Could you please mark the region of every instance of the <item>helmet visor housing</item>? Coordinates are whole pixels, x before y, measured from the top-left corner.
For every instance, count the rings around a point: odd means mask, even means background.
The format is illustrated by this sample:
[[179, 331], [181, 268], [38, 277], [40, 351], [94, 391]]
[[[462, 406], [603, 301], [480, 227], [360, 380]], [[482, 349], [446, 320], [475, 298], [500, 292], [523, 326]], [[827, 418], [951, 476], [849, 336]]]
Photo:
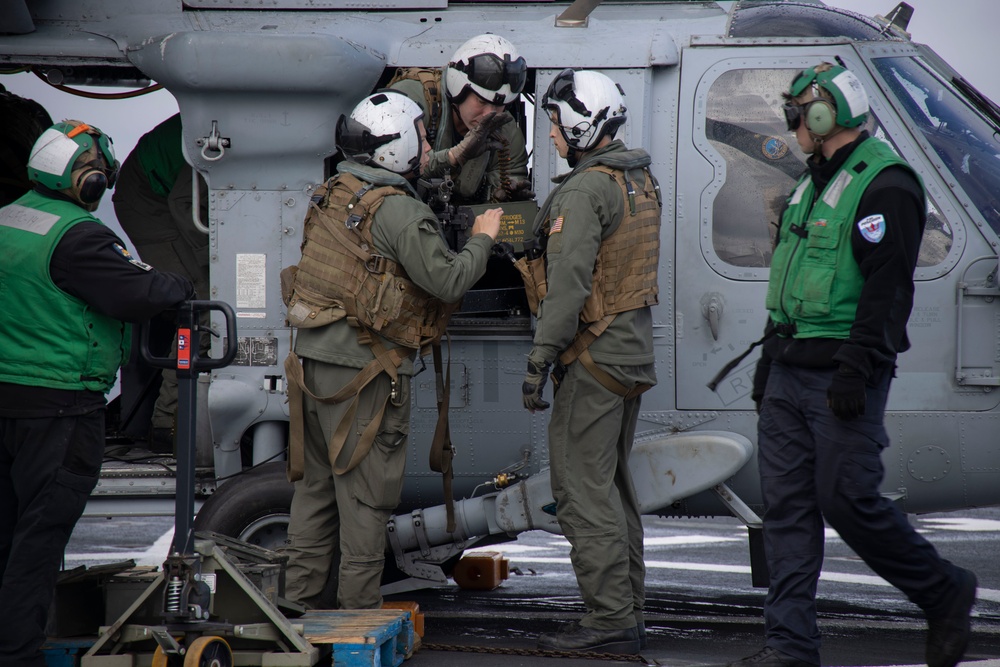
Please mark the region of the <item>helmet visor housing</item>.
[[624, 104], [624, 94], [620, 86], [605, 75], [594, 71], [565, 69], [552, 80], [542, 100], [542, 108], [548, 111], [569, 146], [580, 151], [592, 150], [605, 136], [613, 138], [619, 127], [625, 123], [627, 110]]
[[347, 158], [391, 171], [398, 174], [407, 174], [419, 167], [423, 141], [419, 126], [423, 113], [419, 105], [404, 95], [394, 91], [385, 91], [371, 95], [358, 104], [349, 116], [341, 116], [336, 127], [336, 145]]
[[496, 105], [506, 105], [515, 101], [524, 88], [527, 78], [527, 65], [511, 42], [502, 36], [491, 34], [483, 34], [470, 39], [460, 46], [453, 55], [445, 71], [445, 84], [448, 97], [458, 103], [465, 99], [466, 94], [473, 92], [489, 103]]

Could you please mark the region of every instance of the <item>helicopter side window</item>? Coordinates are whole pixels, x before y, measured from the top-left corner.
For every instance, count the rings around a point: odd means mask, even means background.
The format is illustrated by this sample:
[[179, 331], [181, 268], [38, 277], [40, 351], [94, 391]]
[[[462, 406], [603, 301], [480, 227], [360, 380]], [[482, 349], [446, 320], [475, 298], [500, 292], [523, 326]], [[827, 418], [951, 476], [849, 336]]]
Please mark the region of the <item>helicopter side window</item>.
[[[994, 231], [1000, 235], [1000, 144], [997, 131], [976, 111], [964, 101], [944, 77], [936, 75], [922, 60], [906, 57], [874, 59], [873, 63], [899, 102], [899, 106], [908, 117], [909, 125], [919, 132], [934, 150], [947, 172], [942, 174], [947, 181], [955, 182]], [[946, 254], [951, 244], [951, 230], [941, 216], [932, 208], [928, 218], [928, 230], [934, 232], [942, 243], [947, 240]], [[925, 232], [924, 245], [929, 241]], [[921, 260], [925, 250], [921, 247]]]

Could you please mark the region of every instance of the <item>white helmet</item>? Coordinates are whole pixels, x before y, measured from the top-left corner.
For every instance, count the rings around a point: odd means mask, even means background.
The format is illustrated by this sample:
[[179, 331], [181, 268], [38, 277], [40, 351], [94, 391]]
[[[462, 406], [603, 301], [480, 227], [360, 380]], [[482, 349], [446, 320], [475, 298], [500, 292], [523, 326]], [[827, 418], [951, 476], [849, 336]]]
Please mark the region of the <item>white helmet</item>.
[[379, 167], [398, 174], [406, 174], [418, 168], [420, 163], [422, 143], [418, 123], [424, 115], [419, 105], [406, 96], [395, 91], [388, 90], [378, 92], [367, 97], [356, 106], [349, 117], [341, 115], [336, 128], [336, 145], [347, 158]]
[[524, 87], [527, 75], [527, 68], [524, 58], [520, 56], [512, 43], [504, 37], [492, 34], [484, 34], [472, 38], [459, 47], [453, 55], [446, 71], [446, 89], [448, 97], [460, 103], [471, 90], [490, 103], [501, 105], [509, 104], [516, 99]]
[[552, 80], [542, 100], [542, 108], [555, 114], [554, 120], [570, 148], [583, 153], [590, 150], [605, 136], [614, 137], [618, 128], [626, 122], [626, 108], [624, 104], [624, 93], [619, 85], [602, 73], [593, 71], [565, 69]]

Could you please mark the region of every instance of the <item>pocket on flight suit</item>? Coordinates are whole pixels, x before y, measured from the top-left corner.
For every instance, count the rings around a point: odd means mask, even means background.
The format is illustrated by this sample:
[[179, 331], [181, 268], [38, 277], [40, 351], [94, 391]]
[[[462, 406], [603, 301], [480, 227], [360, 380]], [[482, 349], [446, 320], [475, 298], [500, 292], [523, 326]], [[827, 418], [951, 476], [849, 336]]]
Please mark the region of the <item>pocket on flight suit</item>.
[[[356, 488], [357, 499], [372, 508], [391, 510], [399, 505], [406, 460], [406, 448], [410, 427], [410, 392], [411, 378], [401, 375], [397, 387], [397, 395], [387, 403], [380, 429], [374, 440], [369, 454], [361, 461], [356, 469], [358, 482]], [[357, 428], [360, 435], [369, 424], [371, 419], [357, 420]]]

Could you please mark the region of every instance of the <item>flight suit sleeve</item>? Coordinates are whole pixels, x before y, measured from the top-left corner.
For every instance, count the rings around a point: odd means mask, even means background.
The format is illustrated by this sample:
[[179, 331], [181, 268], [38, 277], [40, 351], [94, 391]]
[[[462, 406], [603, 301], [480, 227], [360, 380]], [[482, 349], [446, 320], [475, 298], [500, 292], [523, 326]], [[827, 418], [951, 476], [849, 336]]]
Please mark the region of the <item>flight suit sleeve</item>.
[[193, 286], [187, 278], [176, 274], [158, 271], [130, 255], [122, 241], [107, 227], [96, 222], [81, 222], [67, 230], [53, 252], [50, 262], [50, 277], [59, 288], [87, 303], [97, 311], [112, 318], [132, 323], [143, 321], [194, 296]]
[[456, 254], [450, 250], [438, 230], [436, 218], [426, 205], [405, 196], [388, 196], [375, 215], [373, 237], [377, 248], [403, 266], [410, 280], [430, 295], [446, 303], [456, 303], [485, 273], [493, 242], [487, 234], [478, 234], [470, 238], [461, 252]]
[[532, 362], [552, 363], [575, 337], [584, 303], [591, 292], [595, 263], [604, 234], [622, 214], [621, 196], [616, 190], [611, 197], [608, 184], [617, 188], [606, 175], [593, 172], [574, 176], [572, 181], [564, 184], [552, 202], [550, 218], [550, 230], [546, 251], [548, 292], [540, 304], [533, 348], [528, 357]]
[[[834, 356], [835, 360], [849, 366], [867, 378], [876, 366], [894, 362], [897, 354], [907, 348], [905, 328], [912, 308], [914, 293], [913, 273], [915, 269], [926, 218], [920, 187], [915, 178], [905, 169], [892, 167], [884, 171], [869, 185], [858, 207], [856, 223], [852, 231], [852, 248], [864, 281], [850, 335]], [[867, 239], [861, 232], [857, 223], [872, 216], [882, 216], [885, 233], [877, 242]]]

